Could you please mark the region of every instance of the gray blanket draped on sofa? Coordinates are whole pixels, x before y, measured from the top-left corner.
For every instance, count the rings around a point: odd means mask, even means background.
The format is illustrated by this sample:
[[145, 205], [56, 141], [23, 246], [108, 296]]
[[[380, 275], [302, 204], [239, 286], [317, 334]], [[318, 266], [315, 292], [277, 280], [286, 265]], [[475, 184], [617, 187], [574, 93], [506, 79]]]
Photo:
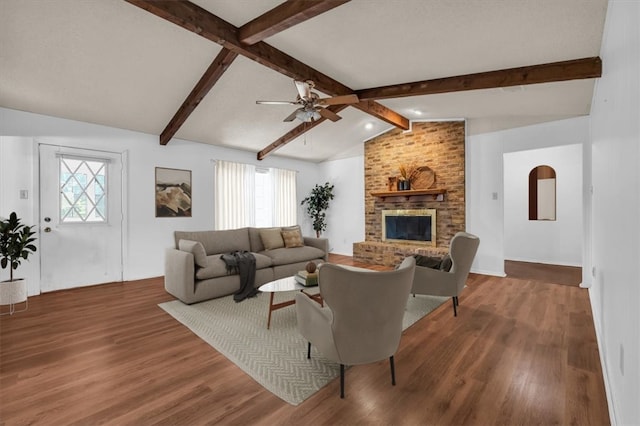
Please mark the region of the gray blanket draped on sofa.
[[239, 302], [249, 297], [255, 297], [258, 291], [255, 287], [256, 259], [252, 253], [245, 251], [235, 251], [230, 253], [221, 255], [221, 259], [226, 263], [227, 272], [232, 273], [238, 273], [240, 280], [240, 290], [234, 294], [234, 301]]

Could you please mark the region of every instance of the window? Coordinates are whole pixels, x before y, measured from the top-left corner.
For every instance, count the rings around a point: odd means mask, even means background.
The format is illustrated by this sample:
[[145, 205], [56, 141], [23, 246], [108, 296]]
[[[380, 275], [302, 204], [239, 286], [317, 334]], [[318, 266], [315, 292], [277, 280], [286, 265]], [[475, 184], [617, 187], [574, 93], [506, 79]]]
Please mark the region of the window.
[[295, 225], [297, 221], [296, 182], [296, 171], [271, 168], [258, 168], [252, 165], [222, 161], [216, 161], [215, 202], [215, 229], [231, 229], [249, 226], [266, 227]]
[[529, 220], [547, 220], [556, 221], [556, 174], [554, 168], [544, 165], [536, 167], [529, 172]]
[[255, 175], [255, 226], [260, 227], [268, 227], [273, 226], [273, 204], [272, 177], [269, 169], [261, 169], [257, 168]]
[[107, 160], [87, 159], [68, 157], [60, 157], [59, 161], [60, 209], [60, 223], [66, 223], [107, 222]]

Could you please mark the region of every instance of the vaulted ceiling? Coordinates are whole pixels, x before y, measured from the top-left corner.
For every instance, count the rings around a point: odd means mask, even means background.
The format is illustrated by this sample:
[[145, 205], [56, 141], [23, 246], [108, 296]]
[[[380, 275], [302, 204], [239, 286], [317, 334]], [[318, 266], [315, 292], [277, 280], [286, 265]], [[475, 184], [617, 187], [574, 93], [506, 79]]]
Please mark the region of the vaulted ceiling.
[[[171, 143], [172, 137], [251, 151], [262, 157], [267, 154], [317, 161], [346, 156], [358, 150], [364, 140], [394, 126], [405, 128], [410, 120], [466, 118], [470, 135], [589, 114], [595, 78], [601, 73], [599, 55], [607, 0], [393, 0], [291, 1], [283, 4], [282, 0], [196, 0], [189, 2], [133, 0], [0, 0], [0, 106], [155, 134], [162, 143]], [[296, 107], [289, 105], [256, 105], [256, 100], [296, 100], [295, 79], [313, 79], [321, 97], [356, 93], [362, 102], [343, 108], [331, 107], [343, 118], [336, 122], [325, 120], [313, 126], [296, 121], [282, 122]]]

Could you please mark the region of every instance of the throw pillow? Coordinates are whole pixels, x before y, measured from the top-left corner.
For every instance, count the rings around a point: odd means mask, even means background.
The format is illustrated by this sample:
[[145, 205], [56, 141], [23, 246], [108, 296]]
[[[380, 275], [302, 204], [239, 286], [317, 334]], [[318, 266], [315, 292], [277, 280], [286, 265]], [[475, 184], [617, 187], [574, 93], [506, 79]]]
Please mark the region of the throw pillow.
[[285, 247], [284, 242], [282, 237], [280, 228], [264, 228], [260, 230], [260, 236], [263, 244], [266, 250], [270, 250]]
[[300, 225], [293, 225], [295, 226], [282, 227], [281, 230], [284, 231], [298, 231], [302, 236], [302, 233]]
[[204, 247], [201, 243], [196, 241], [186, 240], [180, 239], [178, 245], [180, 250], [192, 253], [194, 256], [195, 264], [200, 267], [207, 267], [207, 258], [206, 253]]
[[286, 248], [303, 247], [304, 245], [302, 236], [300, 230], [293, 230], [285, 231], [283, 230], [281, 234]]
[[424, 255], [415, 254], [414, 257], [416, 260], [416, 264], [417, 266], [426, 267], [434, 269], [439, 269], [439, 268], [441, 264], [441, 259], [437, 257], [423, 256]]

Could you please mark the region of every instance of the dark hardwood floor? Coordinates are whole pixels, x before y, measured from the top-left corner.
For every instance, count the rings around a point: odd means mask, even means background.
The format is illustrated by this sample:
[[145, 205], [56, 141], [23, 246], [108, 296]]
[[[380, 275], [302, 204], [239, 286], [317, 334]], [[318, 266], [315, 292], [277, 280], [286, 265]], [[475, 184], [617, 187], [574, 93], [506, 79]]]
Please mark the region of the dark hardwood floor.
[[505, 272], [508, 277], [528, 280], [532, 280], [564, 285], [579, 286], [582, 281], [582, 268], [567, 266], [515, 261], [509, 260], [505, 260]]
[[[297, 407], [287, 404], [263, 388], [242, 371], [159, 308], [156, 304], [173, 299], [163, 289], [162, 278], [111, 284], [57, 292], [30, 298], [29, 311], [0, 319], [0, 424], [86, 425], [101, 424], [128, 425], [265, 424], [315, 425], [319, 424], [478, 425], [555, 424], [598, 425], [609, 424], [607, 404], [587, 290], [541, 282], [472, 274], [460, 299], [459, 317], [454, 317], [450, 303], [446, 303], [405, 331], [396, 358], [397, 387], [389, 384], [388, 362], [353, 367], [347, 371], [346, 400], [339, 399], [337, 379]], [[361, 266], [347, 257], [333, 256], [332, 261]]]

